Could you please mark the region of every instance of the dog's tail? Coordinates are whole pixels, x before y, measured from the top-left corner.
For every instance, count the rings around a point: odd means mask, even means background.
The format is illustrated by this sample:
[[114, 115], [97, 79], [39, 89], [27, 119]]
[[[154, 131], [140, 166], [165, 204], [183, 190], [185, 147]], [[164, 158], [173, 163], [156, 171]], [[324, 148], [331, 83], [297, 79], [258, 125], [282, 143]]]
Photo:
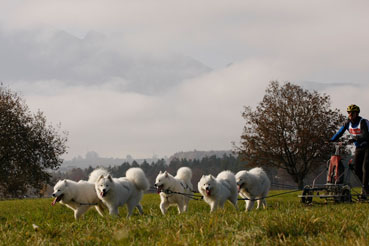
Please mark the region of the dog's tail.
[[90, 173], [89, 177], [88, 182], [95, 183], [99, 178], [99, 177], [103, 175], [104, 176], [108, 176], [109, 174], [109, 173], [106, 169], [100, 168], [98, 168], [96, 169]]
[[263, 168], [259, 167], [254, 167], [256, 168], [252, 168], [252, 169], [248, 171], [251, 173], [259, 175], [266, 175], [265, 170], [264, 172]]
[[150, 185], [148, 180], [145, 174], [141, 168], [136, 167], [134, 168], [129, 168], [126, 172], [126, 178], [132, 182], [134, 183], [138, 190], [140, 190], [145, 191], [149, 189]]
[[191, 181], [192, 177], [192, 172], [190, 168], [186, 167], [182, 167], [178, 169], [175, 178], [181, 180], [192, 190], [193, 186]]
[[231, 189], [231, 187], [236, 187], [237, 189], [237, 185], [235, 176], [231, 171], [227, 170], [225, 171], [223, 171], [218, 174], [216, 179], [219, 180], [217, 181], [223, 180], [227, 183], [229, 184], [229, 188]]
[[179, 168], [175, 177], [177, 179], [179, 179], [185, 181], [191, 181], [192, 177], [192, 172], [190, 168], [186, 167], [182, 167], [180, 168]]

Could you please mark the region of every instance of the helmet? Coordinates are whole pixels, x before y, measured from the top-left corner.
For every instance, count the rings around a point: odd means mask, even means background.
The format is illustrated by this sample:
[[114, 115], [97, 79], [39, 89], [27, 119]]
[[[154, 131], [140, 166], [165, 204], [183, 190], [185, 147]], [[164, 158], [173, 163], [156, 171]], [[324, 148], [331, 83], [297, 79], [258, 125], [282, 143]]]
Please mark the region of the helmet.
[[360, 112], [360, 108], [356, 105], [354, 104], [352, 104], [347, 107], [347, 112], [358, 112], [359, 113]]

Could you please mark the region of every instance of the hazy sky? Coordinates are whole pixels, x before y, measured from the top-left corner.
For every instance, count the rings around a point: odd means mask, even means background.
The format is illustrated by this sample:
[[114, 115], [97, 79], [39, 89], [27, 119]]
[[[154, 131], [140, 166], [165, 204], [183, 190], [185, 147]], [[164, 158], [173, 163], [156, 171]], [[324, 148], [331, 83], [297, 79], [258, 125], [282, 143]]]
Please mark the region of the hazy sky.
[[160, 0], [153, 1], [99, 0], [35, 0], [31, 1], [13, 0], [0, 0], [0, 81], [21, 94], [34, 112], [38, 109], [44, 112], [49, 122], [54, 125], [60, 122], [63, 130], [69, 131], [67, 160], [92, 150], [105, 157], [124, 157], [129, 154], [136, 158], [143, 158], [169, 156], [177, 151], [204, 150], [228, 150], [232, 148], [232, 140], [238, 143], [244, 123], [241, 114], [245, 105], [255, 107], [261, 100], [270, 80], [289, 81], [331, 95], [332, 105], [345, 112], [347, 104], [355, 103], [362, 107], [362, 116], [369, 117], [369, 1], [295, 1], [246, 1], [188, 0], [184, 1]]

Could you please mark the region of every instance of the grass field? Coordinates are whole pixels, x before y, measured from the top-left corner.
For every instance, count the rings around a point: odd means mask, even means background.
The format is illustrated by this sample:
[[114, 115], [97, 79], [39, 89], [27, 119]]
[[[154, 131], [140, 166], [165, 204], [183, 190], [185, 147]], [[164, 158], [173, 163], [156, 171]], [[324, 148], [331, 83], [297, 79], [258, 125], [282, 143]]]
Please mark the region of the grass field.
[[[0, 201], [0, 244], [5, 245], [369, 245], [369, 203], [337, 204], [325, 204], [315, 203], [309, 206], [299, 203], [298, 192], [274, 197], [268, 199], [269, 208], [265, 210], [256, 210], [246, 213], [244, 209], [244, 202], [239, 200], [240, 211], [236, 212], [232, 206], [227, 203], [224, 209], [212, 214], [209, 213], [209, 206], [203, 201], [190, 201], [188, 213], [178, 215], [176, 208], [171, 207], [166, 216], [161, 215], [159, 204], [160, 200], [158, 194], [145, 194], [142, 203], [146, 215], [140, 216], [136, 210], [130, 219], [125, 219], [126, 211], [125, 207], [120, 209], [121, 218], [101, 217], [92, 209], [79, 221], [74, 220], [73, 211], [62, 205], [50, 206], [52, 199], [35, 199]], [[281, 192], [274, 191], [270, 194], [276, 194]], [[33, 224], [39, 226], [35, 230]]]

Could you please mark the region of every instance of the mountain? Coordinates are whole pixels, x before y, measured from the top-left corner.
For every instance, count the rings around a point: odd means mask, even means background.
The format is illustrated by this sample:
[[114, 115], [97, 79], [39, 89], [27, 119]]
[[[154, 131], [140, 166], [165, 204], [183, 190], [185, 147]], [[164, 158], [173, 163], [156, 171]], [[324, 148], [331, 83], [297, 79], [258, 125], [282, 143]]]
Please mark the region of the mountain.
[[[97, 166], [102, 167], [114, 166], [118, 166], [124, 163], [124, 162], [128, 162], [130, 164], [134, 161], [138, 163], [138, 164], [142, 164], [145, 161], [149, 163], [155, 162], [159, 159], [155, 156], [154, 156], [150, 158], [140, 159], [134, 159], [131, 155], [127, 155], [126, 158], [118, 158], [104, 157], [100, 157], [98, 153], [94, 151], [90, 151], [86, 153], [85, 157], [81, 157], [81, 156], [76, 157], [71, 160], [64, 161], [61, 166], [59, 170], [64, 171], [75, 168], [79, 168], [84, 169], [90, 167], [96, 168]], [[167, 162], [168, 162], [168, 160], [165, 156], [163, 159]]]

